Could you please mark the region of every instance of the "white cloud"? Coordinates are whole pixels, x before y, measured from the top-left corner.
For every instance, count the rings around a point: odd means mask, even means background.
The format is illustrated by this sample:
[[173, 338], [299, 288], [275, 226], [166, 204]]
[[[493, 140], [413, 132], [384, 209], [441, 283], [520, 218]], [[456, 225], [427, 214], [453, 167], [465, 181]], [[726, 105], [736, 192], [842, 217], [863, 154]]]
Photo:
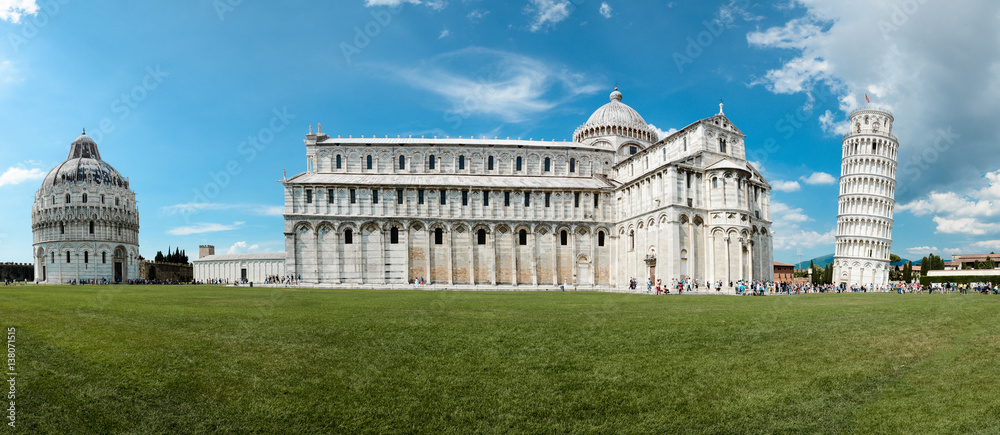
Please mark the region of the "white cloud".
[[772, 190], [776, 191], [785, 192], [794, 192], [800, 190], [801, 188], [800, 184], [796, 181], [789, 181], [775, 180], [772, 184]]
[[[981, 241], [973, 243], [971, 246], [980, 250], [985, 251], [989, 251], [993, 252], [1000, 251], [1000, 240], [990, 240], [986, 241]], [[955, 253], [960, 253], [959, 251]]]
[[438, 39], [442, 39], [449, 36], [450, 35], [450, 31], [446, 28], [444, 29], [443, 29], [438, 38]]
[[936, 232], [942, 234], [984, 235], [988, 233], [994, 233], [1000, 230], [1000, 224], [992, 223], [982, 222], [974, 218], [962, 218], [952, 219], [936, 216], [932, 219], [937, 225]]
[[783, 250], [797, 248], [811, 249], [821, 245], [833, 245], [836, 237], [836, 232], [835, 228], [823, 233], [802, 229], [800, 225], [814, 220], [805, 214], [802, 208], [793, 208], [781, 202], [771, 202], [771, 218], [773, 223], [772, 227], [774, 231], [774, 250]]
[[0, 187], [7, 185], [14, 185], [33, 180], [38, 180], [44, 178], [47, 174], [38, 168], [26, 168], [22, 166], [17, 167], [10, 167], [2, 174], [0, 174]]
[[467, 16], [472, 22], [477, 22], [483, 18], [491, 12], [487, 10], [485, 11], [477, 9], [470, 12]]
[[604, 17], [607, 18], [611, 18], [612, 14], [612, 9], [610, 5], [606, 2], [602, 2], [599, 9], [599, 13]]
[[924, 216], [933, 215], [933, 219], [937, 226], [936, 232], [944, 234], [958, 234], [979, 235], [1000, 232], [1000, 170], [986, 173], [980, 181], [978, 190], [974, 188], [964, 195], [949, 191], [945, 192], [931, 191], [925, 198], [912, 201], [898, 206], [899, 210], [907, 211], [916, 216]]
[[[594, 93], [602, 89], [581, 75], [551, 63], [512, 53], [477, 47], [472, 47], [453, 52], [441, 54], [414, 68], [393, 70], [395, 75], [414, 87], [425, 89], [444, 98], [451, 107], [445, 109], [448, 113], [444, 120], [460, 125], [462, 119], [477, 115], [497, 116], [507, 122], [520, 122], [536, 118], [536, 114], [547, 112], [566, 101], [581, 95]], [[479, 75], [471, 75], [464, 69], [458, 69], [456, 65], [477, 65], [482, 68]]]
[[724, 25], [727, 27], [735, 27], [735, 23], [738, 18], [748, 22], [761, 21], [763, 16], [756, 15], [743, 8], [750, 3], [746, 0], [730, 0], [730, 2], [721, 6], [715, 19], [716, 23]]
[[198, 223], [187, 226], [176, 227], [167, 231], [168, 234], [180, 236], [236, 230], [242, 226], [245, 222], [234, 222], [232, 225], [228, 225], [216, 223]]
[[245, 241], [238, 241], [228, 248], [227, 254], [233, 254], [246, 253], [253, 252], [259, 249], [259, 245], [257, 244], [250, 245]]
[[902, 203], [911, 201], [925, 193], [906, 187], [934, 185], [942, 189], [952, 189], [975, 181], [976, 175], [1000, 167], [1000, 153], [982, 152], [1000, 142], [1000, 131], [992, 127], [1000, 111], [1000, 27], [996, 27], [996, 17], [1000, 15], [1000, 3], [992, 0], [966, 0], [959, 7], [947, 2], [880, 0], [789, 0], [791, 18], [779, 25], [750, 32], [746, 38], [751, 47], [769, 51], [782, 63], [751, 82], [778, 94], [799, 93], [818, 96], [832, 94], [837, 99], [838, 111], [819, 115], [818, 122], [829, 134], [844, 133], [847, 114], [865, 103], [863, 96], [867, 93], [875, 105], [892, 110], [895, 120], [893, 131], [900, 141], [897, 199]]
[[669, 129], [665, 131], [659, 128], [652, 124], [649, 124], [650, 127], [654, 129], [657, 133], [658, 135], [658, 139], [662, 139], [667, 137], [679, 131], [675, 128], [669, 128]]
[[284, 207], [260, 204], [236, 204], [214, 203], [183, 203], [162, 207], [161, 210], [164, 214], [193, 214], [205, 211], [225, 211], [232, 210], [266, 216], [281, 216], [284, 212]]
[[827, 173], [821, 172], [813, 172], [810, 176], [806, 177], [800, 177], [800, 181], [801, 180], [807, 184], [814, 185], [826, 185], [833, 184], [837, 181], [833, 176]]
[[919, 247], [912, 247], [905, 250], [911, 254], [926, 254], [933, 253], [938, 251], [938, 247], [923, 246]]
[[846, 118], [842, 120], [838, 120], [835, 114], [830, 110], [826, 110], [824, 114], [819, 117], [820, 124], [825, 133], [830, 135], [843, 136], [849, 132], [850, 124]]
[[35, 0], [0, 0], [0, 21], [8, 21], [14, 23], [19, 23], [24, 15], [32, 15], [36, 14], [39, 8]]
[[556, 24], [566, 19], [571, 14], [571, 4], [569, 0], [528, 0], [531, 2], [526, 9], [526, 13], [534, 16], [534, 22], [529, 26], [530, 31], [535, 32]]
[[420, 0], [365, 0], [365, 7], [372, 7], [384, 6], [389, 7], [397, 7], [406, 4], [419, 5], [423, 4], [435, 10], [442, 10], [448, 5], [447, 1], [441, 0], [431, 0], [424, 2]]

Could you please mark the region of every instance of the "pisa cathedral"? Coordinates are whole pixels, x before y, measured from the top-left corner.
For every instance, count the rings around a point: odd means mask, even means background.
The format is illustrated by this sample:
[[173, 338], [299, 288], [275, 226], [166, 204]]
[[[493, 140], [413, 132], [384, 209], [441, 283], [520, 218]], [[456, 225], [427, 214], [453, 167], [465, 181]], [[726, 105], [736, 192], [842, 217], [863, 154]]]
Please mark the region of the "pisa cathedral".
[[888, 285], [889, 277], [897, 162], [899, 142], [892, 132], [894, 118], [889, 112], [881, 109], [866, 108], [852, 112], [850, 116], [851, 131], [844, 136], [842, 144], [842, 172], [840, 187], [837, 234], [834, 262], [834, 282], [838, 284], [865, 286], [872, 288]]
[[630, 279], [661, 279], [665, 285], [679, 279], [706, 282], [773, 279], [769, 183], [746, 160], [744, 134], [722, 113], [695, 122], [661, 140], [637, 112], [622, 102], [623, 96], [616, 88], [609, 101], [573, 132], [572, 142], [460, 138], [333, 138], [318, 130], [305, 135], [306, 172], [284, 179], [286, 272], [306, 283], [335, 286], [404, 285], [420, 279], [431, 286], [545, 288], [566, 284], [583, 289], [624, 289]]
[[33, 245], [35, 265], [35, 276], [38, 281], [48, 283], [66, 283], [70, 281], [88, 281], [117, 283], [139, 278], [138, 273], [139, 248], [138, 243], [139, 220], [134, 193], [130, 188], [129, 181], [102, 159], [95, 142], [85, 132], [72, 142], [67, 159], [49, 172], [36, 192], [32, 212]]

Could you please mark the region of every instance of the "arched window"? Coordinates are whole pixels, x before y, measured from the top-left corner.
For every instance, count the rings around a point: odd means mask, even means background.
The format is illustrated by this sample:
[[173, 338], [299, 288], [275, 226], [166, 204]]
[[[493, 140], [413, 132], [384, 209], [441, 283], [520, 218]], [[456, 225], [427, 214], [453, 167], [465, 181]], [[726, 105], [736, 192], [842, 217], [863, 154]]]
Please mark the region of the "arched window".
[[95, 226], [93, 221], [89, 222], [89, 232], [90, 234], [94, 234], [95, 232]]
[[400, 157], [399, 155], [399, 169], [401, 170], [405, 170], [405, 156], [401, 155]]
[[575, 159], [573, 158], [572, 157], [569, 161], [569, 172], [571, 173], [575, 172]]
[[66, 204], [70, 204], [71, 202], [71, 195], [67, 193], [65, 196], [65, 200]]
[[635, 245], [635, 235], [634, 230], [629, 232], [629, 239], [628, 241], [629, 243], [629, 251], [634, 251]]
[[725, 140], [721, 138], [719, 140], [719, 149], [720, 153], [725, 153], [727, 152], [726, 147], [726, 140]]
[[102, 194], [100, 197], [101, 204], [105, 204], [105, 196]]
[[340, 154], [336, 155], [336, 169], [342, 169], [342, 158]]
[[460, 170], [464, 170], [465, 168], [465, 159], [464, 155], [460, 155], [458, 159], [458, 169]]
[[490, 171], [494, 170], [494, 158], [493, 156], [489, 156], [487, 160], [487, 167]]
[[116, 197], [115, 200], [115, 206], [119, 206], [120, 205], [119, 198]]
[[353, 244], [353, 231], [350, 229], [346, 229], [344, 235], [344, 244]]
[[560, 244], [564, 246], [568, 244], [568, 233], [565, 229], [560, 232]]
[[66, 251], [66, 263], [71, 263], [71, 256], [70, 251]]
[[485, 245], [486, 243], [486, 231], [483, 229], [479, 229], [477, 232], [477, 244], [480, 245]]
[[551, 159], [548, 157], [547, 156], [544, 160], [544, 172], [549, 172], [551, 168], [550, 169], [551, 163]]
[[639, 149], [635, 146], [630, 146], [629, 149], [629, 154], [632, 155], [636, 154], [638, 150]]
[[82, 203], [87, 203], [88, 201], [88, 196], [85, 192], [83, 195], [82, 193]]
[[516, 159], [515, 164], [515, 171], [521, 171], [522, 169], [522, 157], [518, 156]]
[[523, 229], [521, 229], [518, 234], [519, 234], [519, 245], [523, 246], [527, 245], [527, 231]]
[[428, 169], [430, 170], [434, 170], [435, 168], [435, 156], [433, 155], [429, 155], [428, 158]]
[[86, 251], [84, 253], [84, 262], [85, 264], [89, 264], [89, 253], [90, 252]]
[[397, 227], [392, 227], [390, 231], [390, 244], [398, 244], [399, 240], [399, 231]]
[[601, 247], [605, 246], [605, 234], [603, 231], [599, 231], [601, 232], [598, 232], [598, 246]]
[[373, 168], [373, 159], [371, 155], [368, 155], [366, 159], [366, 167], [369, 171], [370, 170]]
[[713, 188], [718, 188], [718, 178], [713, 178], [712, 183], [713, 181]]
[[60, 230], [60, 234], [65, 234], [65, 227], [64, 223], [60, 223], [59, 226]]
[[103, 251], [102, 254], [102, 264], [106, 264], [106, 251]]
[[54, 257], [55, 253], [53, 252], [51, 252], [51, 263], [55, 264], [54, 263]]
[[439, 245], [443, 244], [443, 231], [441, 228], [437, 228], [434, 232], [435, 244]]

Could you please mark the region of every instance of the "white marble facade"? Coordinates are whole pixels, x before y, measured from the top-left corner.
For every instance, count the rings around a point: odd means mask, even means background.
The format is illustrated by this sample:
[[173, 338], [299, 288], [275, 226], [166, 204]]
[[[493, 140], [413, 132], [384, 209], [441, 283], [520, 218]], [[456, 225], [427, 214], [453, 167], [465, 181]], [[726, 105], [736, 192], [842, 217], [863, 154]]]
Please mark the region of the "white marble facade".
[[693, 123], [662, 140], [634, 109], [622, 103], [622, 94], [615, 89], [610, 102], [597, 110], [573, 135], [573, 142], [470, 138], [331, 138], [320, 130], [305, 137], [307, 171], [284, 180], [285, 210], [286, 272], [308, 283], [336, 286], [407, 284], [421, 278], [431, 286], [549, 288], [562, 284], [589, 289], [624, 289], [629, 279], [692, 279], [701, 282], [773, 279], [769, 184], [745, 159], [744, 134], [721, 113]]
[[897, 162], [899, 144], [897, 139], [892, 133], [894, 118], [888, 111], [872, 108], [855, 110], [850, 116], [851, 131], [844, 136], [842, 144], [842, 175], [840, 181], [839, 210], [835, 256], [833, 262], [835, 284], [880, 287], [888, 284], [889, 278]]
[[237, 283], [243, 281], [261, 284], [269, 277], [275, 276], [280, 277], [285, 277], [285, 253], [254, 253], [213, 255], [212, 254], [192, 261], [194, 280], [202, 283], [217, 282]]
[[138, 241], [139, 221], [134, 192], [130, 189], [129, 181], [101, 158], [95, 142], [85, 133], [74, 140], [67, 160], [50, 171], [36, 193], [32, 210], [33, 244], [36, 280], [47, 283], [66, 283], [71, 281], [126, 282], [131, 279], [138, 279]]

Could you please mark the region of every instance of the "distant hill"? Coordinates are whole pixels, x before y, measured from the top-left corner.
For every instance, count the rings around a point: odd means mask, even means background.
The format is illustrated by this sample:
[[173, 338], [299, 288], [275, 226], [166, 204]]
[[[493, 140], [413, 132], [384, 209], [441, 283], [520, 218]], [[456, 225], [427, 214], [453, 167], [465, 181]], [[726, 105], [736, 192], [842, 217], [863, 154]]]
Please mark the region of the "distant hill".
[[[834, 253], [814, 258], [810, 261], [813, 261], [815, 266], [826, 268], [830, 264], [832, 263], [834, 257]], [[809, 268], [810, 260], [806, 260], [796, 265], [796, 269], [804, 269]], [[905, 264], [911, 260], [903, 258], [898, 262], [892, 263], [892, 266], [901, 266]], [[914, 265], [919, 265], [921, 260], [913, 261]]]
[[[833, 253], [830, 254], [814, 258], [811, 260], [815, 266], [826, 268], [833, 261], [834, 255]], [[796, 265], [796, 269], [804, 269], [808, 268], [810, 264], [810, 260], [806, 260]]]

